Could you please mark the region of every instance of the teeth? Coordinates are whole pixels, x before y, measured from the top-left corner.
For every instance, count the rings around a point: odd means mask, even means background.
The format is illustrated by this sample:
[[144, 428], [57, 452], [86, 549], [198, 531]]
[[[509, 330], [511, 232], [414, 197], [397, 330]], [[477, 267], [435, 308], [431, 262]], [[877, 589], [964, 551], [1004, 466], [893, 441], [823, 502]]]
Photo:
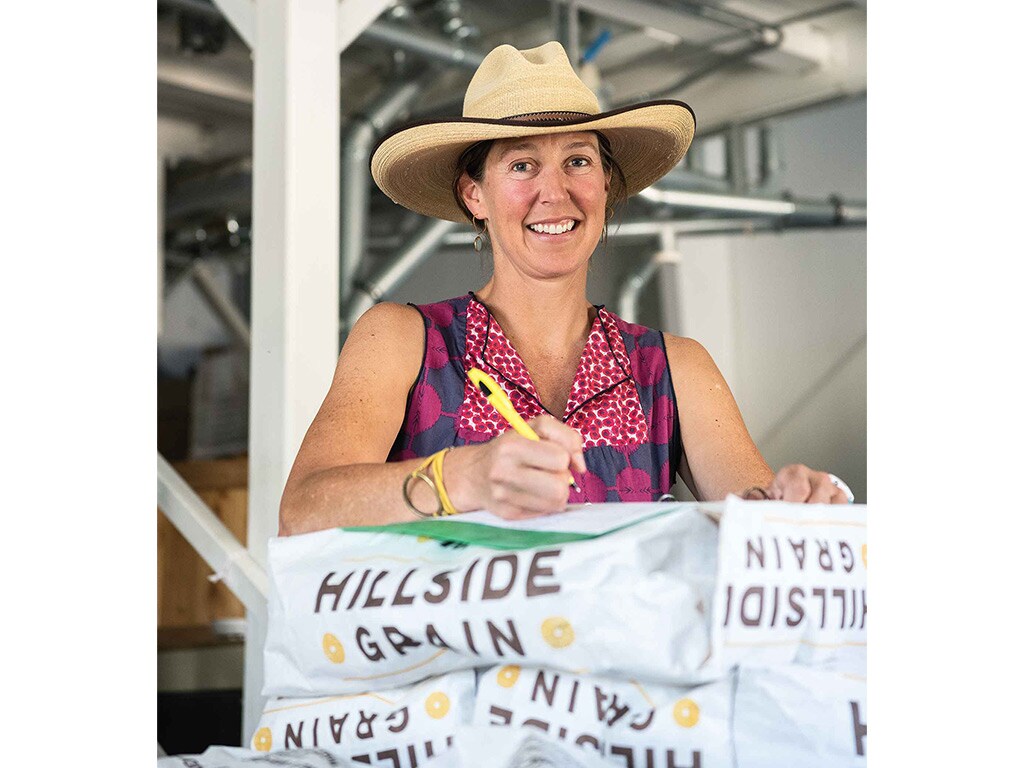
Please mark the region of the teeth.
[[528, 225], [529, 228], [535, 232], [549, 234], [561, 234], [574, 228], [576, 222], [573, 220], [567, 220], [557, 224], [542, 224]]

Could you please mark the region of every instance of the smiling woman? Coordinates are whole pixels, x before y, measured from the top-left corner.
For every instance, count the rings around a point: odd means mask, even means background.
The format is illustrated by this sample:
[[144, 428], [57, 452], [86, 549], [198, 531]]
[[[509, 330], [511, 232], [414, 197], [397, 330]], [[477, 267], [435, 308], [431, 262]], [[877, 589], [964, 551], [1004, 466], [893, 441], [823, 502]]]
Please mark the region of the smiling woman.
[[[423, 122], [398, 129], [380, 141], [370, 164], [375, 182], [391, 199], [413, 211], [453, 221], [470, 221], [493, 251], [494, 274], [478, 292], [419, 307], [382, 303], [362, 315], [345, 344], [330, 389], [300, 448], [282, 498], [280, 526], [282, 535], [340, 525], [375, 524], [484, 508], [509, 519], [559, 512], [572, 502], [656, 501], [680, 475], [698, 499], [720, 499], [732, 491], [749, 497], [837, 503], [848, 501], [826, 473], [791, 464], [774, 474], [753, 444], [726, 383], [700, 343], [632, 324], [586, 299], [587, 266], [617, 203], [654, 182], [681, 160], [691, 142], [695, 126], [692, 110], [681, 101], [655, 101], [602, 113], [595, 96], [578, 78], [559, 43], [528, 50], [499, 46], [484, 59], [467, 89], [462, 117]], [[510, 429], [466, 374], [476, 367], [495, 379], [541, 439], [532, 441]]]

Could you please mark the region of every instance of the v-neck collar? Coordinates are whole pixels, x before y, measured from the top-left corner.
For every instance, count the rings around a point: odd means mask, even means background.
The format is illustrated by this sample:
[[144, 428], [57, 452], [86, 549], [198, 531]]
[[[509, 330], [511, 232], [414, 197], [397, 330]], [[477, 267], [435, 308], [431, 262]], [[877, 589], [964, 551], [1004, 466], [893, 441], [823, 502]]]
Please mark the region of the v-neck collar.
[[[597, 311], [576, 369], [562, 421], [566, 421], [587, 402], [631, 377], [629, 356], [610, 312], [602, 305], [593, 305]], [[491, 311], [473, 292], [469, 292], [470, 299], [467, 321], [467, 352], [474, 353], [489, 371], [530, 397], [546, 412], [551, 413], [541, 401], [526, 365], [505, 334]], [[469, 340], [472, 336], [477, 338], [478, 349], [472, 349]], [[482, 324], [482, 334], [477, 334]]]

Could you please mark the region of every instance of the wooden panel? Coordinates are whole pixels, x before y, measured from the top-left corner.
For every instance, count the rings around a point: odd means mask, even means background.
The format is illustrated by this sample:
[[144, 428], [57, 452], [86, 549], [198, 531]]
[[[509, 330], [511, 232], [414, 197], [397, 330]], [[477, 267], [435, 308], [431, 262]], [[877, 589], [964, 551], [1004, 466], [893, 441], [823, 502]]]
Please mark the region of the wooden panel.
[[[158, 595], [158, 636], [175, 639], [173, 645], [189, 644], [188, 638], [195, 638], [197, 645], [209, 644], [215, 620], [245, 617], [244, 606], [223, 583], [210, 582], [212, 571], [162, 513], [158, 511], [157, 541]], [[246, 487], [247, 461], [245, 457], [230, 459], [184, 462], [174, 465], [176, 469], [243, 545], [246, 541], [248, 492]]]
[[197, 493], [207, 490], [221, 490], [241, 488], [247, 488], [248, 482], [248, 460], [247, 455], [223, 459], [178, 462], [173, 464], [174, 468], [189, 484]]

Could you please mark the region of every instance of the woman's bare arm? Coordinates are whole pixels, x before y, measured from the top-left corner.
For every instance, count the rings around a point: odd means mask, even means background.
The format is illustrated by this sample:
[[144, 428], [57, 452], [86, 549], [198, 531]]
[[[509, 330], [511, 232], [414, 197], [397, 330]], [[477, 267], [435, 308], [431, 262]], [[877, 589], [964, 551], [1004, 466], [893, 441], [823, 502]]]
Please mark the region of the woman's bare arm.
[[751, 486], [768, 487], [774, 479], [774, 474], [752, 441], [731, 391], [711, 357], [702, 345], [692, 339], [678, 337], [665, 333], [664, 338], [679, 414], [681, 434], [685, 457], [681, 471], [684, 481], [698, 500], [721, 500], [729, 493], [740, 494]]
[[[281, 536], [342, 525], [381, 524], [414, 518], [401, 496], [402, 481], [420, 460], [384, 464], [404, 418], [407, 395], [419, 372], [424, 350], [424, 321], [418, 310], [408, 306], [386, 303], [371, 307], [357, 322], [343, 347], [331, 386], [298, 451], [282, 497], [279, 522]], [[429, 507], [429, 499], [414, 498], [415, 503]]]

